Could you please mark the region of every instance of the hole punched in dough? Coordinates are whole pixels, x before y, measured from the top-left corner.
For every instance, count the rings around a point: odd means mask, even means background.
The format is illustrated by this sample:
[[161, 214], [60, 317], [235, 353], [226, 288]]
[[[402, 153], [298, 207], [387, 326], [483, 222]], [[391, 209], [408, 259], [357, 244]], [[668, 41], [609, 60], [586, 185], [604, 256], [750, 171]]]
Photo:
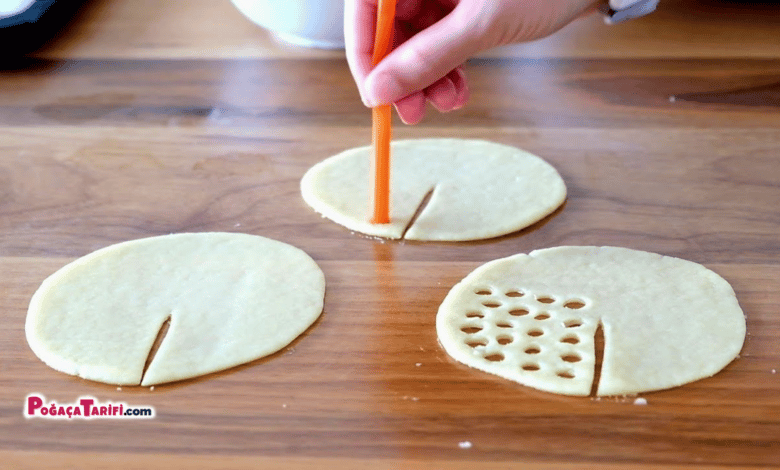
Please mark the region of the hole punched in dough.
[[486, 356], [485, 355], [485, 359], [492, 362], [499, 362], [504, 360], [504, 356], [500, 353], [496, 353]]
[[566, 308], [573, 309], [579, 309], [585, 307], [585, 303], [583, 301], [576, 299], [571, 299], [573, 300], [568, 300], [564, 303], [564, 307]]
[[582, 357], [576, 353], [571, 353], [561, 356], [562, 361], [573, 363], [574, 362], [578, 362], [582, 360]]
[[469, 326], [461, 328], [461, 331], [467, 334], [474, 334], [479, 332], [483, 330], [482, 329], [481, 327], [472, 326]]
[[[716, 374], [738, 355], [745, 338], [745, 318], [730, 285], [714, 272], [696, 263], [646, 252], [614, 247], [556, 247], [493, 261], [479, 267], [451, 289], [439, 308], [436, 325], [439, 341], [449, 355], [468, 366], [542, 390], [576, 396], [602, 396], [631, 394], [674, 387]], [[462, 328], [465, 312], [481, 312], [480, 337], [484, 339], [484, 350], [474, 355]], [[502, 361], [487, 360], [486, 356], [503, 355]]]
[[497, 343], [501, 345], [505, 345], [509, 344], [513, 342], [513, 340], [512, 336], [505, 335], [501, 335], [497, 337]]
[[544, 295], [537, 297], [537, 301], [544, 304], [551, 304], [555, 302], [555, 299], [552, 297]]
[[560, 371], [556, 373], [556, 375], [565, 379], [571, 379], [575, 378], [574, 372], [570, 370], [566, 370], [564, 371]]
[[560, 342], [565, 343], [572, 344], [576, 344], [580, 343], [580, 341], [579, 337], [575, 334], [568, 334], [561, 338]]

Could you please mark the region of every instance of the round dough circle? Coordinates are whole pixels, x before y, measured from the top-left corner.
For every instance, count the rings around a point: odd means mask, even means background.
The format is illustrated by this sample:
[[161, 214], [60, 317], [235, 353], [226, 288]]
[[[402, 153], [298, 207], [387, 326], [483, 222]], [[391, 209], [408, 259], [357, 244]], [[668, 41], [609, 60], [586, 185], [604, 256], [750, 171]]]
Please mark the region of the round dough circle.
[[[444, 139], [394, 140], [391, 149], [391, 222], [387, 224], [371, 224], [370, 220], [373, 207], [371, 162], [373, 158], [371, 147], [354, 148], [327, 159], [310, 168], [301, 181], [302, 197], [316, 212], [350, 229], [369, 235], [398, 239], [441, 241], [460, 241], [490, 238], [514, 232], [533, 224], [551, 213], [562, 204], [566, 197], [566, 187], [558, 172], [549, 164], [540, 158], [517, 148], [481, 140]], [[427, 193], [432, 190], [432, 195], [427, 205], [408, 230], [404, 232]]]
[[601, 324], [604, 336], [604, 352], [597, 395], [618, 395], [670, 388], [713, 375], [734, 359], [742, 348], [746, 330], [745, 318], [731, 286], [717, 274], [694, 262], [626, 248], [565, 246], [535, 251], [489, 262], [473, 271], [449, 292], [439, 309], [436, 322], [437, 334], [444, 349], [455, 359], [467, 365], [541, 390], [572, 395], [588, 395], [592, 387], [595, 364], [594, 340], [597, 328]]
[[[114, 384], [149, 385], [185, 379], [225, 369], [265, 356], [282, 349], [312, 325], [322, 312], [325, 284], [323, 273], [314, 261], [300, 249], [264, 237], [234, 233], [185, 233], [134, 240], [106, 247], [71, 262], [46, 279], [32, 297], [26, 322], [26, 336], [31, 349], [44, 363], [57, 370], [92, 380]], [[162, 325], [170, 317], [170, 327], [145, 374], [144, 365]]]

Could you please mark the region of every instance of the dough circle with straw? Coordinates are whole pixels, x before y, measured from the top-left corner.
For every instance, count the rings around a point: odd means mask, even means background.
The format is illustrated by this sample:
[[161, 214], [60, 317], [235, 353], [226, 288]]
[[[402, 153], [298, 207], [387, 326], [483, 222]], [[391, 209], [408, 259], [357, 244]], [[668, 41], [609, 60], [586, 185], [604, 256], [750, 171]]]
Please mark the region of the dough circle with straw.
[[603, 358], [597, 388], [597, 395], [618, 395], [670, 388], [713, 375], [733, 360], [742, 348], [746, 331], [744, 315], [728, 282], [707, 268], [689, 261], [626, 248], [569, 246], [544, 249], [493, 261], [481, 266], [453, 287], [439, 308], [436, 327], [440, 343], [452, 358], [469, 366], [545, 391], [571, 395], [588, 395], [592, 388], [596, 363], [594, 341], [598, 325], [602, 326], [604, 341]]
[[[286, 346], [313, 324], [322, 312], [325, 284], [323, 273], [314, 261], [298, 248], [264, 237], [233, 233], [185, 233], [135, 240], [106, 247], [73, 261], [47, 278], [32, 297], [26, 322], [27, 340], [34, 353], [49, 366], [60, 371], [92, 380], [114, 384], [149, 385], [185, 379], [229, 368], [273, 353]], [[145, 373], [144, 368], [161, 327], [170, 318], [170, 326]]]
[[[445, 139], [394, 140], [391, 147], [390, 224], [372, 224], [372, 148], [368, 147], [350, 149], [314, 165], [301, 179], [302, 198], [318, 213], [350, 229], [369, 235], [398, 239], [442, 241], [460, 241], [490, 238], [514, 232], [533, 224], [551, 213], [562, 204], [566, 197], [566, 187], [558, 172], [544, 160], [527, 152], [510, 146], [479, 140]], [[430, 192], [430, 199], [413, 222], [413, 217]]]

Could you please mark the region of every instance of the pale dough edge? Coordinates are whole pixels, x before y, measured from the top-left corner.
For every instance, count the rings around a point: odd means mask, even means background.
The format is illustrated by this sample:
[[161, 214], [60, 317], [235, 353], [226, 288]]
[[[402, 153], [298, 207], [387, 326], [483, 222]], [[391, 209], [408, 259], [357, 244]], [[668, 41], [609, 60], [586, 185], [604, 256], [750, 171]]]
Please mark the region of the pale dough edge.
[[[610, 381], [609, 372], [605, 374], [605, 370], [615, 370], [611, 363], [615, 358], [606, 352], [610, 342], [608, 338], [610, 326], [608, 322], [602, 322], [605, 339], [605, 349], [603, 358], [601, 379], [598, 384], [597, 395], [602, 396], [628, 395], [652, 391], [664, 390], [680, 386], [711, 377], [717, 374], [738, 358], [745, 342], [747, 330], [746, 319], [744, 312], [741, 308], [733, 288], [729, 282], [717, 273], [702, 265], [685, 259], [664, 255], [658, 255], [659, 257], [693, 266], [709, 284], [708, 294], [717, 296], [720, 302], [729, 304], [727, 310], [732, 312], [729, 317], [724, 319], [731, 327], [727, 332], [728, 338], [719, 344], [718, 350], [719, 354], [718, 360], [699, 361], [698, 373], [692, 378], [681, 378], [670, 380], [672, 374], [664, 376], [664, 383], [659, 386], [639, 386], [634, 382], [619, 380]], [[718, 317], [712, 317], [711, 321], [720, 323]]]
[[[262, 349], [222, 364], [201, 368], [195, 373], [183, 373], [177, 370], [173, 372], [167, 371], [165, 365], [160, 367], [156, 356], [148, 368], [140, 385], [147, 386], [185, 380], [227, 370], [254, 361], [281, 351], [293, 342], [314, 325], [323, 313], [326, 284], [324, 273], [317, 263], [304, 251], [292, 245], [272, 239], [266, 238], [266, 240], [282, 245], [284, 249], [295, 253], [299, 258], [296, 262], [306, 263], [316, 278], [316, 285], [310, 286], [319, 293], [314, 304], [304, 310], [311, 312], [290, 335], [283, 338], [275, 338], [273, 342], [266, 340]], [[158, 356], [166, 345], [164, 340], [158, 354]], [[171, 331], [174, 327], [175, 315], [171, 323]], [[301, 318], [299, 312], [296, 317]]]
[[300, 181], [300, 190], [304, 202], [320, 215], [352, 231], [369, 236], [393, 239], [400, 239], [409, 221], [397, 218], [388, 224], [372, 224], [368, 219], [368, 213], [365, 220], [356, 220], [324, 203], [317, 198], [316, 193], [317, 184], [316, 179], [323, 170], [333, 165], [338, 165], [340, 160], [351, 159], [353, 154], [360, 153], [371, 147], [366, 146], [348, 149], [317, 163], [308, 169]]
[[[462, 343], [462, 338], [457, 338], [456, 331], [460, 322], [448, 311], [463, 310], [454, 305], [464, 287], [472, 284], [502, 264], [518, 262], [527, 257], [535, 257], [553, 254], [557, 251], [564, 251], [572, 248], [588, 250], [595, 252], [603, 249], [637, 251], [625, 248], [588, 246], [563, 246], [536, 250], [526, 254], [518, 254], [488, 262], [478, 267], [452, 287], [439, 308], [436, 321], [437, 335], [442, 346], [449, 355], [459, 362], [471, 367], [535, 388], [556, 393], [575, 395], [588, 395], [584, 390], [575, 391], [563, 390], [548, 384], [530, 381], [506, 372], [496, 365], [482, 361], [474, 361], [471, 352]], [[702, 265], [690, 261], [649, 252], [641, 252], [663, 258], [672, 259], [695, 265], [702, 269], [705, 276], [714, 282], [725, 294], [724, 299], [731, 303], [732, 312], [739, 312], [738, 318], [731, 318], [738, 324], [732, 336], [741, 340], [728, 341], [726, 346], [729, 352], [723, 356], [721, 361], [707, 364], [698, 376], [667, 384], [661, 387], [636, 387], [630, 388], [618, 383], [609, 384], [603, 380], [599, 381], [597, 395], [621, 395], [666, 389], [697, 381], [711, 376], [721, 371], [738, 356], [744, 344], [746, 329], [745, 316], [738, 304], [736, 296], [731, 285], [719, 275]], [[603, 321], [599, 315], [599, 322]]]
[[[590, 382], [586, 387], [582, 387], [578, 381], [568, 384], [555, 383], [544, 380], [535, 380], [533, 377], [508, 373], [506, 369], [496, 364], [484, 361], [475, 361], [470, 349], [457, 336], [458, 322], [449, 311], [460, 310], [457, 305], [462, 289], [477, 282], [483, 277], [483, 273], [490, 272], [502, 265], [514, 263], [532, 256], [534, 252], [528, 254], [522, 253], [490, 261], [479, 266], [451, 288], [438, 310], [436, 318], [436, 328], [438, 341], [451, 358], [469, 367], [542, 391], [572, 396], [587, 396], [590, 392], [591, 387]], [[590, 376], [592, 382], [592, 372]]]
[[[148, 237], [142, 239], [126, 241], [110, 245], [91, 252], [68, 263], [47, 277], [40, 285], [31, 298], [28, 308], [25, 324], [25, 333], [28, 344], [35, 355], [45, 364], [53, 369], [67, 374], [105, 383], [120, 385], [138, 385], [141, 380], [142, 370], [134, 371], [130, 369], [119, 370], [113, 367], [87, 366], [80, 365], [69, 359], [61, 356], [49, 349], [44, 340], [37, 335], [37, 325], [43, 321], [41, 307], [46, 295], [64, 278], [68, 277], [70, 272], [87, 264], [100, 257], [109, 256], [116, 250], [121, 250], [141, 240], [146, 240], [154, 237]], [[150, 339], [147, 349], [151, 349], [154, 339]]]
[[[47, 294], [60, 280], [69, 276], [70, 272], [101, 257], [110, 256], [113, 252], [125, 249], [135, 244], [146, 243], [153, 239], [208, 235], [252, 237], [280, 244], [298, 253], [315, 268], [321, 281], [319, 287], [322, 293], [314, 316], [292, 339], [274, 350], [248, 360], [242, 360], [230, 366], [192, 375], [184, 378], [191, 378], [227, 369], [273, 353], [284, 348], [314, 324], [323, 312], [325, 285], [324, 274], [315, 261], [305, 252], [299, 248], [267, 237], [240, 233], [216, 232], [198, 232], [196, 233], [182, 233], [148, 237], [116, 243], [91, 252], [68, 263], [47, 277], [40, 285], [31, 298], [25, 322], [25, 334], [28, 344], [35, 355], [48, 366], [60, 372], [94, 381], [119, 385], [139, 385], [142, 379], [143, 365], [136, 370], [125, 368], [118, 369], [111, 366], [80, 365], [51, 351], [40, 337], [36, 336], [36, 326], [41, 320], [41, 304]], [[149, 339], [145, 349], [150, 350], [157, 333]], [[164, 383], [168, 380], [158, 380], [153, 383]]]
[[[567, 199], [567, 189], [564, 181], [557, 169], [544, 159], [525, 150], [509, 145], [481, 139], [430, 138], [428, 139], [406, 139], [393, 141], [394, 146], [404, 146], [414, 145], [415, 141], [420, 141], [426, 144], [433, 142], [447, 143], [461, 141], [472, 144], [476, 143], [519, 154], [524, 158], [530, 158], [545, 171], [550, 179], [551, 186], [547, 191], [553, 195], [524, 218], [499, 225], [490, 225], [488, 229], [481, 227], [473, 227], [455, 232], [439, 232], [430, 234], [421, 229], [416, 222], [409, 228], [404, 238], [412, 241], [455, 242], [490, 239], [513, 233], [533, 225], [556, 211]], [[302, 177], [300, 185], [302, 198], [315, 212], [352, 231], [370, 236], [400, 239], [412, 218], [400, 217], [394, 214], [390, 224], [373, 224], [368, 221], [368, 214], [365, 220], [357, 220], [333, 208], [319, 200], [316, 195], [316, 179], [324, 168], [339, 164], [340, 160], [348, 160], [355, 154], [359, 154], [371, 150], [369, 145], [345, 150], [314, 165]], [[420, 216], [420, 220], [429, 211], [427, 207]], [[437, 198], [436, 191], [433, 198]]]

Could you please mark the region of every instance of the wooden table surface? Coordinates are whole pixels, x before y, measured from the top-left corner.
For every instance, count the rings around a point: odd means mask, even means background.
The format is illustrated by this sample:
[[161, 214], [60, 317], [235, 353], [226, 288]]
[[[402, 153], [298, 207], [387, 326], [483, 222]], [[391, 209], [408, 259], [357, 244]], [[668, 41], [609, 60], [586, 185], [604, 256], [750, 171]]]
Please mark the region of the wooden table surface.
[[[780, 7], [729, 2], [663, 0], [657, 14], [610, 28], [594, 16], [542, 41], [489, 52], [467, 64], [473, 98], [465, 109], [445, 115], [432, 114], [416, 127], [397, 125], [395, 136], [481, 138], [522, 147], [545, 158], [560, 171], [570, 191], [561, 210], [526, 230], [496, 239], [470, 243], [381, 242], [360, 237], [310, 211], [299, 195], [299, 179], [312, 164], [344, 149], [370, 142], [370, 116], [359, 100], [341, 52], [304, 50], [278, 45], [223, 0], [161, 2], [150, 0], [96, 0], [89, 2], [65, 33], [30, 60], [0, 72], [0, 467], [7, 468], [266, 468], [303, 469], [490, 468], [572, 469], [751, 468], [780, 467], [780, 351]], [[669, 390], [643, 394], [647, 406], [633, 405], [634, 398], [572, 398], [540, 392], [455, 364], [437, 343], [434, 325], [436, 309], [452, 285], [477, 266], [492, 259], [557, 245], [613, 245], [661, 253], [701, 263], [728, 279], [747, 317], [748, 336], [741, 356], [714, 377]], [[24, 321], [29, 298], [44, 278], [71, 260], [117, 241], [187, 231], [235, 231], [271, 237], [303, 248], [322, 266], [328, 283], [323, 317], [293, 345], [270, 357], [208, 377], [153, 388], [108, 386], [54, 372], [35, 357], [24, 340]], [[25, 396], [31, 392], [65, 404], [85, 395], [157, 409], [153, 420], [27, 420], [21, 415]]]

